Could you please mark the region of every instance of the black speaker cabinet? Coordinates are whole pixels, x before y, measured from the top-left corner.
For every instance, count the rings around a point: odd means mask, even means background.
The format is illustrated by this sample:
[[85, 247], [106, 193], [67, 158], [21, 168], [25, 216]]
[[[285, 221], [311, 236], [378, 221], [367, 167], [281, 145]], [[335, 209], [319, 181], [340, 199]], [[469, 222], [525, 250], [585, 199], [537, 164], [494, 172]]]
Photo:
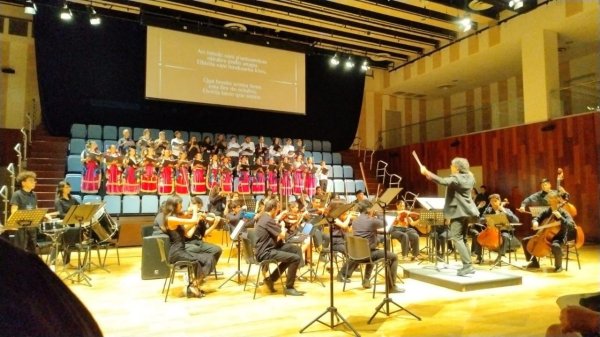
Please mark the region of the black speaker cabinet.
[[143, 238], [142, 253], [141, 276], [143, 280], [167, 278], [169, 276], [168, 257], [168, 253], [170, 245], [169, 239], [167, 235], [162, 234], [158, 235], [148, 236]]

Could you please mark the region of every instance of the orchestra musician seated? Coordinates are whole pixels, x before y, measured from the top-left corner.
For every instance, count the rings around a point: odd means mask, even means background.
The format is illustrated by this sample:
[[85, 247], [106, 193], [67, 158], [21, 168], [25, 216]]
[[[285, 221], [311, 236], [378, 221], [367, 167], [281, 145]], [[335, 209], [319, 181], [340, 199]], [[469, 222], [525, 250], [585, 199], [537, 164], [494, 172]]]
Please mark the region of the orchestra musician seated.
[[560, 272], [563, 270], [562, 265], [562, 247], [568, 241], [576, 238], [575, 224], [570, 214], [561, 207], [559, 194], [555, 191], [549, 191], [546, 196], [548, 202], [550, 207], [532, 219], [532, 229], [538, 231], [534, 236], [527, 238], [527, 244], [525, 244], [526, 239], [523, 239], [524, 245], [526, 246], [525, 255], [529, 262], [525, 268], [540, 268], [538, 258], [546, 256], [551, 252], [554, 257], [555, 272]]
[[[192, 253], [203, 253], [213, 255], [213, 267], [217, 265], [223, 250], [220, 246], [204, 241], [204, 237], [206, 237], [219, 225], [221, 218], [212, 214], [207, 214], [206, 216], [202, 216], [191, 238], [186, 241], [186, 250]], [[188, 214], [193, 214], [193, 210], [194, 206], [198, 210], [203, 209], [203, 204], [202, 200], [198, 195], [191, 198], [190, 206], [188, 210]], [[214, 271], [214, 267], [211, 272], [212, 274]]]
[[397, 215], [390, 233], [391, 238], [399, 241], [401, 245], [402, 260], [408, 260], [408, 254], [410, 249], [412, 256], [411, 260], [415, 260], [419, 258], [419, 234], [413, 226], [414, 223], [418, 222], [418, 213], [406, 210], [405, 201], [401, 200], [397, 204]]
[[192, 213], [191, 218], [186, 216], [182, 210], [182, 200], [180, 196], [176, 195], [171, 195], [163, 204], [155, 219], [155, 222], [161, 230], [169, 236], [171, 245], [169, 251], [169, 262], [174, 263], [180, 261], [189, 261], [196, 262], [195, 267], [195, 277], [190, 275], [190, 282], [188, 285], [186, 293], [187, 297], [202, 297], [206, 294], [199, 288], [203, 283], [204, 279], [214, 268], [214, 256], [206, 253], [196, 253], [188, 250], [186, 246], [186, 234], [191, 233], [201, 219], [196, 206], [192, 204]]
[[[383, 232], [383, 221], [372, 216], [371, 211], [372, 203], [366, 200], [358, 202], [357, 209], [361, 214], [352, 222], [353, 232], [355, 236], [365, 238], [369, 241], [369, 245], [371, 250], [371, 259], [376, 260], [386, 257], [389, 268], [387, 275], [386, 285], [390, 293], [401, 293], [406, 291], [403, 288], [396, 286], [395, 282], [397, 275], [398, 261], [397, 256], [390, 251], [385, 252], [384, 250], [378, 249], [378, 233]], [[374, 266], [373, 264], [366, 264], [364, 276], [362, 282], [363, 288], [371, 288], [371, 276]], [[349, 260], [347, 268], [348, 271], [346, 276], [352, 275], [359, 262]], [[347, 270], [345, 265], [342, 270]]]
[[256, 258], [260, 261], [271, 259], [278, 261], [280, 265], [268, 277], [264, 278], [264, 283], [271, 292], [275, 292], [274, 284], [279, 278], [282, 272], [287, 269], [286, 288], [284, 291], [286, 295], [297, 296], [303, 296], [304, 292], [296, 290], [294, 286], [298, 267], [301, 262], [301, 250], [298, 245], [286, 243], [284, 241], [286, 237], [286, 228], [282, 227], [276, 222], [275, 217], [280, 208], [279, 201], [274, 198], [265, 203], [264, 211], [259, 218], [255, 226], [256, 240]]
[[[483, 212], [481, 219], [481, 223], [485, 224], [486, 220], [484, 216], [492, 214], [506, 214], [509, 223], [518, 223], [519, 221], [518, 217], [509, 209], [504, 207], [507, 202], [502, 202], [499, 194], [491, 194], [489, 197], [489, 204]], [[512, 230], [502, 229], [501, 232], [501, 241], [498, 247], [498, 255], [494, 263], [499, 262], [504, 254], [511, 249], [521, 246], [521, 242], [513, 236]], [[479, 244], [477, 240], [473, 240], [473, 244]]]

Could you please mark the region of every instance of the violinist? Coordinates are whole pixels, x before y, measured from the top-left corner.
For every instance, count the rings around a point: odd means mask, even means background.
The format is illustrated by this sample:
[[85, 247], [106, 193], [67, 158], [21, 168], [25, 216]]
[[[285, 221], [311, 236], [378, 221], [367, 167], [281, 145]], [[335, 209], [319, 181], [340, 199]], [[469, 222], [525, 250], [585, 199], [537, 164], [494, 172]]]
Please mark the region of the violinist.
[[[201, 253], [213, 255], [213, 272], [219, 260], [222, 253], [222, 248], [217, 245], [203, 241], [203, 238], [208, 236], [219, 224], [221, 218], [213, 215], [213, 219], [207, 218], [199, 212], [199, 217], [200, 219], [197, 227], [189, 241], [186, 241], [186, 251], [193, 253]], [[193, 214], [194, 207], [198, 210], [200, 210], [204, 207], [202, 200], [198, 195], [191, 198], [190, 205], [187, 214]], [[209, 220], [213, 220], [211, 224]]]
[[[501, 202], [501, 198], [499, 194], [493, 194], [489, 196], [489, 206], [483, 211], [483, 215], [495, 214], [499, 214], [503, 213], [507, 216], [509, 223], [518, 223], [519, 221], [518, 217], [509, 209], [504, 207], [507, 202]], [[498, 255], [494, 263], [498, 263], [501, 259], [510, 248], [512, 246], [520, 246], [521, 242], [513, 236], [512, 231], [502, 230], [501, 233], [501, 243], [498, 249]], [[479, 245], [478, 241], [473, 239], [473, 245]], [[480, 219], [482, 223], [485, 223], [485, 217], [482, 216]]]
[[532, 219], [532, 229], [537, 231], [541, 224], [547, 228], [542, 228], [537, 234], [528, 239], [525, 251], [525, 256], [529, 262], [526, 268], [539, 268], [539, 263], [537, 257], [543, 257], [535, 255], [535, 245], [549, 245], [555, 260], [555, 272], [560, 272], [563, 270], [562, 265], [562, 246], [569, 240], [575, 239], [575, 224], [570, 214], [561, 207], [559, 194], [555, 191], [549, 191], [546, 197], [550, 207]]
[[213, 255], [204, 253], [195, 253], [187, 250], [185, 239], [185, 234], [189, 228], [197, 225], [200, 219], [197, 206], [193, 205], [191, 218], [186, 217], [182, 211], [182, 200], [180, 196], [171, 195], [164, 203], [156, 217], [155, 222], [162, 231], [168, 235], [171, 243], [169, 251], [169, 262], [174, 263], [178, 261], [193, 261], [198, 263], [195, 266], [195, 277], [191, 277], [186, 292], [187, 297], [202, 297], [206, 294], [200, 288], [205, 278], [214, 267], [214, 260]]
[[408, 258], [408, 252], [410, 247], [412, 255], [411, 261], [413, 261], [419, 258], [419, 235], [415, 228], [412, 226], [413, 222], [418, 221], [418, 213], [406, 210], [405, 201], [401, 200], [397, 202], [397, 215], [390, 233], [391, 238], [400, 241], [402, 257], [406, 261]]

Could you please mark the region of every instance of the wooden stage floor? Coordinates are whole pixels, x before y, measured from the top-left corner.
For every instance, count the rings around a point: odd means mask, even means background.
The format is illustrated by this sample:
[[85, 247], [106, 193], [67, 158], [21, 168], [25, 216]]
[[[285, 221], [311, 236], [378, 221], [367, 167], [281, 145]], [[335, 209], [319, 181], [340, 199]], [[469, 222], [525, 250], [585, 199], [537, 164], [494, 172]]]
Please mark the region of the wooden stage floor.
[[[302, 297], [284, 297], [277, 284], [278, 294], [269, 294], [261, 287], [256, 299], [252, 300], [252, 289], [243, 290], [243, 286], [230, 282], [217, 289], [237, 268], [237, 262], [234, 257], [227, 263], [229, 250], [226, 246], [218, 268], [225, 273], [219, 280], [209, 278], [203, 289], [211, 291], [205, 298], [184, 298], [183, 276], [176, 277], [167, 304], [161, 292], [163, 279], [141, 280], [141, 247], [120, 248], [121, 265], [116, 265], [116, 254], [111, 249], [107, 262], [110, 273], [99, 269], [90, 271], [92, 287], [67, 282], [71, 290], [84, 302], [98, 322], [106, 336], [352, 336], [351, 331], [341, 324], [333, 330], [318, 323], [312, 324], [302, 335], [298, 332], [329, 307], [329, 273], [322, 276], [326, 288], [318, 283], [296, 282], [297, 289], [308, 292]], [[522, 284], [489, 289], [461, 292], [411, 279], [404, 279], [406, 293], [390, 295], [394, 301], [422, 318], [421, 322], [403, 311], [387, 316], [381, 313], [377, 314], [371, 324], [366, 324], [384, 297], [383, 291], [372, 298], [371, 291], [361, 289], [358, 271], [353, 277], [346, 291], [342, 293], [342, 284], [334, 281], [335, 305], [342, 316], [363, 336], [543, 336], [548, 325], [558, 322], [559, 308], [556, 302], [558, 297], [573, 294], [599, 292], [600, 246], [587, 244], [580, 251], [582, 270], [578, 269], [575, 261], [570, 262], [568, 271], [554, 274], [550, 259], [543, 259], [541, 271], [525, 271], [510, 266], [494, 269], [502, 272], [522, 276]], [[405, 268], [417, 268], [417, 263], [400, 263]], [[521, 251], [517, 265], [525, 264]], [[220, 237], [213, 237], [211, 241], [220, 242]], [[450, 265], [458, 266], [459, 262], [451, 261]], [[476, 267], [490, 269], [488, 264]], [[242, 261], [242, 271], [248, 267]], [[322, 319], [329, 322], [329, 314]]]

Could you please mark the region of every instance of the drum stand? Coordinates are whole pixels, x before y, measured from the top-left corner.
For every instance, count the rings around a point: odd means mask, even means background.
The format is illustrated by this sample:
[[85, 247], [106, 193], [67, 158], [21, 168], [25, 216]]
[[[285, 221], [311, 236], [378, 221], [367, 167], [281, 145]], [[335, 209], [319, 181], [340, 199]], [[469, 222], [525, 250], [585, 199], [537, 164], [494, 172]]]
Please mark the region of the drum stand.
[[63, 267], [59, 272], [58, 264], [58, 260], [60, 244], [60, 240], [67, 228], [56, 228], [54, 225], [52, 230], [44, 231], [44, 235], [51, 239], [52, 242], [50, 254], [50, 258], [54, 253], [54, 260], [49, 262], [50, 268], [53, 268], [53, 271], [58, 275], [66, 272]]
[[[66, 276], [63, 280], [69, 280], [73, 283], [77, 282], [78, 283], [85, 282], [86, 285], [92, 287], [91, 278], [85, 272], [90, 266], [89, 262], [91, 249], [90, 242], [84, 242], [83, 237], [83, 228], [81, 220], [79, 226], [80, 227], [79, 238], [77, 245], [77, 251], [78, 265], [76, 271]], [[81, 255], [82, 250], [84, 250], [84, 256], [82, 262]]]

